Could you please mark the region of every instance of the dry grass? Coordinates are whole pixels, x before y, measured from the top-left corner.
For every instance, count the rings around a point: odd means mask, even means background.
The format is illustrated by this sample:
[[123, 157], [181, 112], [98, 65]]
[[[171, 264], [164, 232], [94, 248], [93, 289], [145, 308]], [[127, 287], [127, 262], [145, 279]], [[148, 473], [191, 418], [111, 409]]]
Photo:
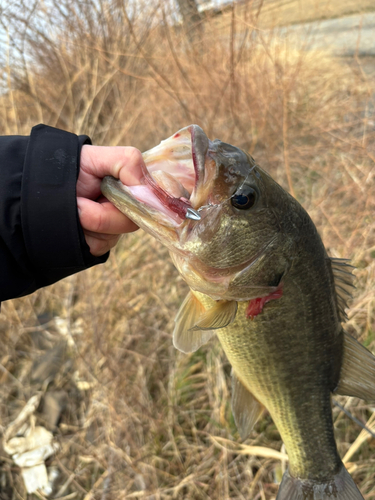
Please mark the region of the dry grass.
[[[0, 132], [28, 134], [30, 126], [40, 121], [79, 133], [88, 133], [96, 144], [131, 144], [145, 150], [185, 125], [196, 122], [210, 135], [249, 150], [259, 163], [300, 200], [314, 219], [332, 256], [349, 257], [357, 267], [357, 290], [349, 313], [348, 330], [371, 349], [375, 350], [375, 239], [374, 204], [375, 170], [374, 77], [370, 73], [373, 61], [333, 60], [323, 53], [305, 53], [302, 48], [284, 47], [271, 32], [260, 32], [256, 44], [248, 21], [256, 22], [253, 12], [232, 14], [228, 35], [212, 21], [201, 26], [201, 40], [191, 44], [180, 29], [159, 25], [171, 15], [159, 9], [128, 13], [119, 2], [72, 2], [65, 0], [55, 4], [52, 14], [39, 7], [23, 21], [8, 11], [8, 28], [13, 42], [3, 66], [3, 84], [7, 91], [0, 99]], [[0, 354], [0, 423], [5, 428], [37, 390], [64, 390], [69, 398], [56, 434], [62, 450], [47, 463], [59, 471], [51, 498], [103, 499], [274, 499], [285, 461], [278, 432], [269, 416], [264, 416], [244, 445], [240, 441], [230, 409], [229, 366], [216, 340], [189, 356], [174, 351], [171, 339], [173, 318], [188, 289], [170, 262], [166, 250], [141, 232], [125, 237], [111, 255], [108, 263], [24, 298], [3, 303], [0, 318], [1, 347]], [[334, 414], [339, 450], [366, 499], [374, 499], [375, 466], [374, 441], [359, 438], [361, 430], [334, 406]], [[0, 449], [0, 500], [27, 498], [18, 469]], [[33, 361], [63, 338], [70, 340], [66, 356], [57, 363], [49, 386], [34, 374]], [[352, 398], [338, 398], [357, 418], [373, 426], [373, 406]], [[24, 58], [14, 58], [15, 51], [22, 48]], [[47, 27], [45, 17], [53, 19]]]

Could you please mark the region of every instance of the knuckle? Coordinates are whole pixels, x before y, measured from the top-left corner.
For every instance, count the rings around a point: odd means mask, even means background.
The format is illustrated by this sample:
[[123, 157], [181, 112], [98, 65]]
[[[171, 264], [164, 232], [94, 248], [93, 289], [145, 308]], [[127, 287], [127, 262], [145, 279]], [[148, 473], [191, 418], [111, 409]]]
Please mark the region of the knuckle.
[[107, 229], [108, 225], [108, 222], [104, 216], [104, 215], [101, 210], [99, 211], [98, 211], [95, 218], [93, 218], [92, 225], [93, 223], [91, 231], [98, 233], [105, 233]]
[[137, 149], [136, 148], [130, 147], [128, 151], [127, 158], [128, 156], [128, 161], [134, 164], [138, 164], [143, 162], [143, 160], [141, 152]]

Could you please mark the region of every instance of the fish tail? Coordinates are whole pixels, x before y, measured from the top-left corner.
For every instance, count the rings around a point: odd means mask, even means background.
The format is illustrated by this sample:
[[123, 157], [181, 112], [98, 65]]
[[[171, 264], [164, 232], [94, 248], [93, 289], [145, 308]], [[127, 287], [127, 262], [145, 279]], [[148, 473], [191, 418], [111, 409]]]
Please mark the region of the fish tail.
[[358, 489], [350, 475], [343, 465], [339, 472], [331, 479], [325, 482], [321, 482], [314, 480], [304, 480], [292, 477], [287, 470], [282, 479], [276, 500], [359, 500], [363, 500], [363, 496]]

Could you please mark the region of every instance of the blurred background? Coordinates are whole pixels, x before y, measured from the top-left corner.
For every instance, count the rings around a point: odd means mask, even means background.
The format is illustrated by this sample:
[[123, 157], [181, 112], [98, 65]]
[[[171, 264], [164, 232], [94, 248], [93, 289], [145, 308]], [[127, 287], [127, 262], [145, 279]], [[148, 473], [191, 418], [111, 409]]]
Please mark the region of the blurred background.
[[[254, 0], [226, 3], [183, 0], [172, 2], [113, 0], [0, 0], [0, 134], [29, 134], [32, 126], [40, 122], [91, 137], [95, 145], [131, 145], [145, 151], [191, 122], [200, 125], [211, 139], [218, 138], [244, 149], [309, 211], [331, 256], [352, 259], [356, 287], [345, 329], [371, 350], [375, 351], [375, 5], [373, 0]], [[0, 445], [0, 499], [131, 499], [273, 500], [287, 463], [279, 433], [268, 415], [264, 415], [244, 444], [239, 438], [230, 408], [230, 367], [216, 339], [189, 356], [172, 348], [173, 319], [188, 290], [171, 263], [167, 251], [141, 231], [123, 238], [106, 263], [24, 298], [3, 303], [0, 315], [0, 438], [33, 395], [38, 400], [27, 421], [52, 431], [58, 452], [46, 459], [49, 482], [43, 490], [28, 494], [20, 469]], [[337, 397], [333, 409], [338, 449], [366, 500], [375, 499], [375, 442], [371, 434], [361, 428], [361, 422], [375, 431], [374, 407], [356, 398]], [[354, 423], [342, 408], [358, 419]]]

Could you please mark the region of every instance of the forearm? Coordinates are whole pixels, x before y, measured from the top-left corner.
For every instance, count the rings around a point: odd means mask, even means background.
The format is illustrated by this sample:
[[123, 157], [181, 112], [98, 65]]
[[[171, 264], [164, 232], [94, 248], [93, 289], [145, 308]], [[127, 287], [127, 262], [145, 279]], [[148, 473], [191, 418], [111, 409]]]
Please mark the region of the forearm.
[[95, 257], [91, 254], [85, 240], [78, 216], [76, 197], [76, 185], [79, 169], [79, 162], [81, 147], [89, 139], [41, 125], [33, 128], [30, 137], [17, 136], [0, 138], [0, 301], [28, 294], [41, 287], [55, 282], [64, 277], [105, 261], [107, 256]]

